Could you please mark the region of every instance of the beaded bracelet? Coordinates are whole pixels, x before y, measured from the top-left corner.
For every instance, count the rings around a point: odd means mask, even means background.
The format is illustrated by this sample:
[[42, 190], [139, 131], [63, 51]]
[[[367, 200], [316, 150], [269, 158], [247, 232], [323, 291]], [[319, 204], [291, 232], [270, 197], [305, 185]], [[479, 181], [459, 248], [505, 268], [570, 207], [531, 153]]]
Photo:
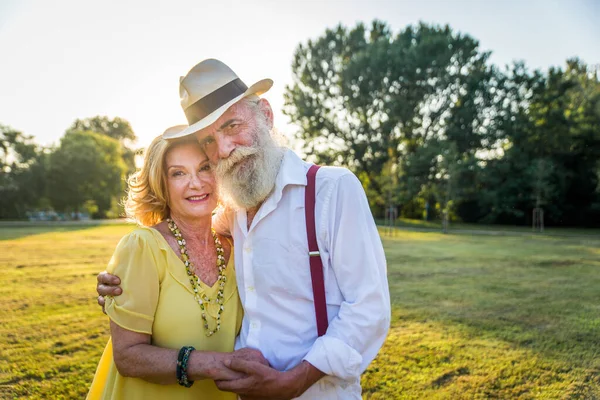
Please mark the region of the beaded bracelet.
[[189, 359], [191, 352], [196, 349], [191, 346], [185, 346], [180, 349], [178, 356], [176, 372], [177, 378], [179, 385], [190, 388], [193, 385], [194, 381], [189, 380], [187, 374], [187, 368]]
[[183, 355], [185, 351], [185, 347], [182, 347], [179, 351], [176, 366], [176, 375], [178, 382], [181, 380], [181, 373], [182, 375], [181, 366], [181, 362]]

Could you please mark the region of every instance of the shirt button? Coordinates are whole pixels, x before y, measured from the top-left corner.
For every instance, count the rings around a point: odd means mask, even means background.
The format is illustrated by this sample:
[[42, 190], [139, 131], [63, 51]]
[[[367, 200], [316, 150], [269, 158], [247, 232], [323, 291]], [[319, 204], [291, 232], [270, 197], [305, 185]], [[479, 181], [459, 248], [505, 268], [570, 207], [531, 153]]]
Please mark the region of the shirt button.
[[257, 324], [256, 322], [252, 322], [250, 325], [250, 326], [252, 329], [256, 329], [257, 328]]
[[245, 247], [244, 250], [246, 253], [250, 253], [251, 251], [252, 250], [248, 247]]
[[247, 291], [252, 292], [255, 290], [254, 286], [248, 286], [247, 289]]

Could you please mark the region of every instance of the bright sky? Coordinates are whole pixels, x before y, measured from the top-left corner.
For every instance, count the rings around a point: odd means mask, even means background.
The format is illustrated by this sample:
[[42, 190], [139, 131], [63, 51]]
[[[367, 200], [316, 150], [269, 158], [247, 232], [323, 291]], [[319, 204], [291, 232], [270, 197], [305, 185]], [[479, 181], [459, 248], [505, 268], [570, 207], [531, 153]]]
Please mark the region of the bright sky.
[[552, 65], [563, 66], [567, 57], [578, 56], [589, 64], [600, 64], [600, 0], [514, 0], [496, 1], [454, 0], [385, 1], [371, 0], [246, 0], [94, 1], [0, 0], [0, 122], [34, 136], [43, 145], [57, 142], [75, 119], [98, 115], [119, 116], [130, 121], [142, 147], [169, 126], [186, 122], [179, 105], [178, 78], [204, 58], [217, 58], [227, 63], [249, 85], [262, 78], [269, 77], [275, 80], [275, 85], [267, 95], [275, 111], [276, 126], [285, 133], [293, 131], [281, 110], [285, 85], [291, 82], [291, 61], [296, 46], [340, 23], [350, 27], [361, 21], [368, 24], [375, 18], [388, 22], [395, 32], [419, 21], [449, 25], [480, 40], [481, 49], [493, 51], [492, 62], [502, 65], [521, 58], [532, 68], [546, 68]]

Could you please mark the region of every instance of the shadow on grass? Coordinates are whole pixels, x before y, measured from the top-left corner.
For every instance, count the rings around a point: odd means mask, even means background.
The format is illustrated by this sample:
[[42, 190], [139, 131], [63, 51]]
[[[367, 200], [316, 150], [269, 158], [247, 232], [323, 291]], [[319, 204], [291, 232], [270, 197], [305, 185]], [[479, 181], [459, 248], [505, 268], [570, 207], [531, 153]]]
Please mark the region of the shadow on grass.
[[102, 224], [86, 223], [88, 224], [58, 225], [49, 224], [45, 225], [33, 225], [29, 226], [25, 225], [15, 226], [0, 226], [0, 241], [13, 240], [46, 233], [54, 233], [78, 231], [94, 228]]
[[493, 333], [454, 321], [449, 318], [436, 319], [396, 306], [393, 313], [393, 322], [383, 349], [362, 377], [363, 389], [363, 399], [457, 399], [600, 399], [600, 377], [598, 369], [582, 367], [576, 362], [533, 348], [519, 345], [500, 339]]
[[384, 240], [388, 262], [388, 275], [392, 300], [396, 308], [402, 309], [402, 319], [419, 322], [432, 321], [459, 327], [472, 337], [487, 337], [501, 340], [515, 347], [531, 350], [546, 357], [563, 361], [574, 367], [585, 368], [600, 375], [600, 314], [598, 288], [600, 284], [600, 254], [584, 241], [572, 241], [544, 239], [526, 239], [503, 237], [444, 237], [440, 235], [431, 235], [437, 240], [425, 241], [414, 233], [408, 233], [396, 240]]
[[596, 376], [600, 376], [600, 361], [597, 356], [600, 352], [598, 320], [589, 322], [583, 321], [577, 323], [571, 318], [561, 316], [534, 318], [528, 319], [527, 312], [520, 315], [516, 312], [512, 315], [504, 310], [491, 308], [475, 310], [465, 313], [458, 312], [447, 307], [433, 313], [428, 310], [420, 308], [405, 309], [403, 318], [413, 321], [422, 322], [430, 321], [461, 328], [468, 336], [475, 338], [490, 338], [509, 343], [514, 347], [533, 351], [547, 359], [559, 360], [574, 367], [587, 369], [595, 372]]

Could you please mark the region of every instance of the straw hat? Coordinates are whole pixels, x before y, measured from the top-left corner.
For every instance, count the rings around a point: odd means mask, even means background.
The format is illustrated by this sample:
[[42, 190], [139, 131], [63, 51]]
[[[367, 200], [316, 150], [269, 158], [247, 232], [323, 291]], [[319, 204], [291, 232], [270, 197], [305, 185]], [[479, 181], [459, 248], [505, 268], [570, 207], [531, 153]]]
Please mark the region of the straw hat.
[[253, 94], [260, 95], [266, 92], [272, 87], [273, 83], [272, 79], [263, 79], [249, 87], [224, 63], [215, 59], [207, 59], [194, 66], [185, 77], [180, 77], [180, 91], [181, 105], [188, 121], [189, 127], [183, 130], [168, 131], [163, 134], [163, 138], [170, 139], [181, 137], [194, 133], [212, 124], [231, 106], [243, 98]]

